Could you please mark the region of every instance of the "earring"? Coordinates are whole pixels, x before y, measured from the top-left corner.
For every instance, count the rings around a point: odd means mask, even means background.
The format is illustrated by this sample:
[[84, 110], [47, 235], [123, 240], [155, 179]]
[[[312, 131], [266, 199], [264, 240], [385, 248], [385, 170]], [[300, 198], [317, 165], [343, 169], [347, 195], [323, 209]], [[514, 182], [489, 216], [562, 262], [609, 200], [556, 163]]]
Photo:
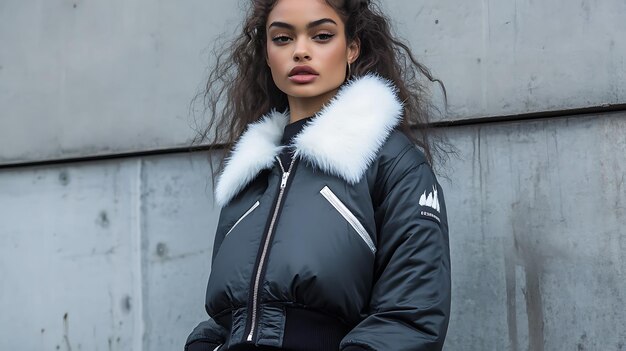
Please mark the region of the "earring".
[[349, 61], [348, 63], [348, 72], [346, 80], [351, 78], [351, 66]]

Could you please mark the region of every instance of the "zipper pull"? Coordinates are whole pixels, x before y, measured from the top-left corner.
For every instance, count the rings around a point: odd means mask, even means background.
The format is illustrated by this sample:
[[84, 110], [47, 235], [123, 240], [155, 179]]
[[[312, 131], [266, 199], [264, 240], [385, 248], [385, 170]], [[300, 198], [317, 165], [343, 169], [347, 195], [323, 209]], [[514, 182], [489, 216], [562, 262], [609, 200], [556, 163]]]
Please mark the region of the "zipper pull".
[[281, 184], [280, 187], [281, 189], [285, 188], [288, 176], [289, 176], [289, 172], [284, 172], [282, 176]]

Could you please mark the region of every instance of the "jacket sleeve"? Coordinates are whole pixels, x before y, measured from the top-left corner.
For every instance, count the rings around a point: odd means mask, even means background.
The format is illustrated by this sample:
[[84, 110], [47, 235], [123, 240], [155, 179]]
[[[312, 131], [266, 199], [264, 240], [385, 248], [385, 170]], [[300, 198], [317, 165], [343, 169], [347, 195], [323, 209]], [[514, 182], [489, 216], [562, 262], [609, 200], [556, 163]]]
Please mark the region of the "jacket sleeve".
[[[207, 320], [203, 321], [196, 326], [188, 337], [185, 344], [184, 351], [214, 351], [221, 345], [224, 343], [227, 335], [227, 330], [218, 324], [210, 317]], [[229, 220], [224, 218], [225, 212], [221, 210], [218, 222], [218, 226], [215, 233], [211, 262], [213, 262], [217, 252], [225, 236], [226, 229], [229, 225]]]
[[342, 339], [340, 347], [343, 351], [371, 350], [418, 351], [442, 350], [449, 320], [451, 288], [448, 231], [443, 193], [429, 165], [425, 162], [410, 161], [417, 158], [415, 152], [406, 152], [395, 165], [383, 187], [382, 198], [375, 212], [378, 232], [378, 237], [375, 270], [375, 280], [370, 298], [368, 315]]
[[208, 320], [204, 321], [197, 325], [187, 339], [184, 350], [187, 351], [213, 351], [223, 344], [225, 339], [226, 330], [215, 322], [213, 319], [209, 318]]

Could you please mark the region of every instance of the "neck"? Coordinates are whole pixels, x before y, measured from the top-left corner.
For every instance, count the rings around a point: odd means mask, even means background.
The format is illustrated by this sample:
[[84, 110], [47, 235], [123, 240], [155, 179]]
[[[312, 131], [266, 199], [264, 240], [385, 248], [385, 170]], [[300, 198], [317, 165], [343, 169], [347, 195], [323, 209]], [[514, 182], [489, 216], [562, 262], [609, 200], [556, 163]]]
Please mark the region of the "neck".
[[289, 109], [290, 113], [290, 123], [292, 123], [313, 115], [320, 111], [324, 105], [330, 101], [335, 95], [340, 88], [336, 88], [323, 94], [312, 97], [298, 97], [288, 96]]

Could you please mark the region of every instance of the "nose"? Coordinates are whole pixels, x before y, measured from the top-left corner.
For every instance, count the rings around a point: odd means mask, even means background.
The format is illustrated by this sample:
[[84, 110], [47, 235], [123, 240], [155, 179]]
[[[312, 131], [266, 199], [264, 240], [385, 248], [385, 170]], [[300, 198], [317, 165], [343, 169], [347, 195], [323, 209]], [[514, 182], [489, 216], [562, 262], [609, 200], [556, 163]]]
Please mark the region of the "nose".
[[296, 43], [293, 54], [293, 58], [295, 62], [299, 62], [305, 60], [310, 60], [311, 58], [308, 46], [306, 42], [307, 41], [300, 39], [302, 40], [297, 40]]

